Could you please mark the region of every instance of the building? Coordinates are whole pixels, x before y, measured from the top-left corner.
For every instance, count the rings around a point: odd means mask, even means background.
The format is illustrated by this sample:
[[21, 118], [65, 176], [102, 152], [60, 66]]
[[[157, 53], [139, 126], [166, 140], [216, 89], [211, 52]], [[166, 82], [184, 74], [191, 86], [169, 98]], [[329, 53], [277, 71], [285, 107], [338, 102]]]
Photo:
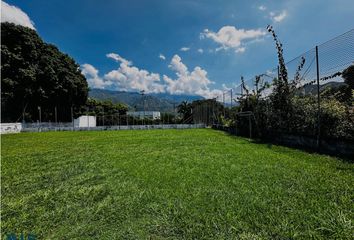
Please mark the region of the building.
[[96, 116], [87, 116], [86, 115], [82, 116], [78, 117], [80, 118], [74, 119], [74, 127], [78, 128], [83, 127], [96, 127]]
[[150, 119], [154, 120], [161, 119], [161, 115], [160, 112], [156, 111], [137, 111], [135, 112], [127, 112], [127, 115], [130, 116], [141, 119], [144, 119], [144, 117]]

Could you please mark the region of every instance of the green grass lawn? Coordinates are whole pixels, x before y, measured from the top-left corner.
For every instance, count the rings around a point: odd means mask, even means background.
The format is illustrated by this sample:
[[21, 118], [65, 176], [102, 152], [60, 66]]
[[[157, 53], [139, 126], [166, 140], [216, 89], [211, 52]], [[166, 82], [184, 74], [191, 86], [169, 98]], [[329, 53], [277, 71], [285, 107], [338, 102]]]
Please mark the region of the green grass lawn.
[[251, 143], [246, 139], [229, 136], [225, 133], [208, 129], [158, 130], [25, 133], [2, 136], [1, 144], [2, 216], [1, 228], [3, 237], [8, 233], [31, 233], [37, 235], [38, 239], [312, 239], [353, 239], [354, 197], [354, 165], [335, 158], [282, 147]]

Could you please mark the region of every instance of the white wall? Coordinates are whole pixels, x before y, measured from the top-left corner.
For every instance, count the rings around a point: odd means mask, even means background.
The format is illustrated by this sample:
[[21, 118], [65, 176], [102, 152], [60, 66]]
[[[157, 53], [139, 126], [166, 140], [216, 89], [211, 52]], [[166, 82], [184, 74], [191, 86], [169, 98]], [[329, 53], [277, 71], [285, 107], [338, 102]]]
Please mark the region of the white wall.
[[19, 133], [22, 129], [22, 124], [20, 123], [0, 123], [1, 129], [1, 134], [12, 133]]
[[75, 119], [74, 120], [74, 127], [96, 127], [96, 116], [80, 116], [79, 118]]
[[138, 111], [134, 112], [127, 112], [127, 115], [130, 116], [137, 117], [141, 119], [146, 118], [148, 118], [156, 120], [157, 119], [161, 119], [161, 115], [160, 112], [156, 111]]

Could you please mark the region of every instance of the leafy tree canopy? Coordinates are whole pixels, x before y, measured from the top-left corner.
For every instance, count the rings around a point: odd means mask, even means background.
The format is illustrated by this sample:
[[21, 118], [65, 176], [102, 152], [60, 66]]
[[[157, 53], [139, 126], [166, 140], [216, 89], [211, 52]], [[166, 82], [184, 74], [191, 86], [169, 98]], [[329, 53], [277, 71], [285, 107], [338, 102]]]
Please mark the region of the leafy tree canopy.
[[2, 114], [1, 118], [2, 122], [11, 121], [20, 121], [25, 114], [27, 120], [33, 120], [38, 119], [38, 106], [40, 106], [42, 111], [42, 119], [50, 119], [53, 114], [52, 109], [56, 106], [69, 114], [58, 115], [60, 121], [70, 120], [70, 107], [78, 108], [86, 103], [88, 92], [88, 85], [85, 78], [81, 73], [79, 66], [70, 56], [59, 51], [57, 47], [51, 44], [45, 43], [34, 30], [21, 26], [10, 23], [1, 23], [1, 87], [1, 100]]

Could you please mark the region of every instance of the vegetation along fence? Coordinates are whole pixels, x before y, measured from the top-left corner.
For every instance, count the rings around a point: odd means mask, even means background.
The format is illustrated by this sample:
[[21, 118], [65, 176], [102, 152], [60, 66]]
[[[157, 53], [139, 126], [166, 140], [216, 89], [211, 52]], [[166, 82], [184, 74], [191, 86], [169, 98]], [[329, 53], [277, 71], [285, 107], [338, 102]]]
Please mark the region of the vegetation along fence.
[[218, 118], [215, 127], [227, 129], [239, 135], [261, 138], [298, 145], [304, 145], [321, 150], [321, 147], [329, 146], [341, 148], [342, 145], [353, 146], [354, 134], [353, 94], [354, 84], [354, 29], [313, 48], [290, 61], [285, 63], [283, 56], [283, 47], [273, 29], [270, 25], [268, 30], [274, 39], [278, 56], [279, 65], [275, 68], [258, 75], [246, 81], [241, 76], [241, 84], [235, 88], [229, 89], [215, 99], [224, 106], [224, 110]]

